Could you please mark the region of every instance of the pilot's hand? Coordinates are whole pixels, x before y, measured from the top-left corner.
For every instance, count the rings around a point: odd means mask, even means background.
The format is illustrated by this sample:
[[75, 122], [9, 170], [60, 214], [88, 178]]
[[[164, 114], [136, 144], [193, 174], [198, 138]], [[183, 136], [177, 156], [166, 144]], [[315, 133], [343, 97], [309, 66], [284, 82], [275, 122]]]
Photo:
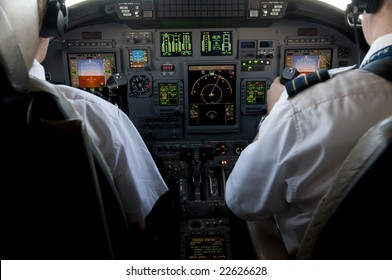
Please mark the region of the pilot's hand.
[[279, 76], [275, 78], [268, 91], [267, 92], [267, 109], [269, 114], [275, 104], [279, 99], [281, 95], [285, 90], [285, 86], [281, 84], [281, 77]]
[[144, 219], [138, 223], [139, 227], [139, 229], [142, 233], [144, 231], [145, 227], [145, 219]]
[[127, 212], [126, 214], [126, 217], [128, 222], [129, 228], [133, 231], [139, 232], [142, 233], [144, 231], [145, 227], [145, 219], [142, 219], [142, 220], [138, 222], [134, 222], [132, 219], [131, 214], [130, 216]]

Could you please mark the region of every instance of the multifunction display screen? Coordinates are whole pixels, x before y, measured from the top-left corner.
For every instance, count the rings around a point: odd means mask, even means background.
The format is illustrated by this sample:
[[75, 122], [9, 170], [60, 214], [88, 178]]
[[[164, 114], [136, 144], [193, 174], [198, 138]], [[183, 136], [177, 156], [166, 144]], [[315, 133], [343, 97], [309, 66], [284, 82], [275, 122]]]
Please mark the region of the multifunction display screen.
[[149, 60], [148, 57], [148, 51], [144, 49], [130, 49], [129, 52], [129, 67], [132, 68], [145, 68], [147, 65]]
[[112, 76], [115, 72], [116, 68], [116, 58], [115, 53], [68, 53], [68, 65], [69, 69], [70, 81], [71, 86], [79, 88], [92, 89], [97, 90], [106, 86], [106, 82], [108, 78]]
[[159, 93], [159, 106], [178, 106], [179, 104], [179, 100], [178, 83], [159, 83], [158, 87]]
[[236, 88], [237, 84], [236, 71], [236, 65], [231, 65], [188, 65], [188, 91], [187, 95], [188, 119], [188, 123], [189, 127], [196, 126], [204, 126], [202, 127], [214, 126], [219, 129], [225, 126], [235, 125], [237, 121], [237, 110], [236, 106], [237, 100]]
[[200, 260], [203, 259], [226, 259], [227, 257], [225, 238], [224, 236], [219, 235], [217, 236], [200, 236], [186, 237], [185, 241], [186, 251], [186, 259]]
[[161, 44], [161, 56], [164, 57], [193, 56], [192, 45], [192, 32], [160, 32]]
[[201, 56], [218, 56], [231, 55], [233, 54], [232, 33], [231, 31], [201, 31]]
[[265, 104], [265, 98], [266, 100], [265, 93], [266, 85], [265, 81], [247, 81], [246, 84], [246, 105], [258, 105]]
[[285, 49], [284, 56], [284, 67], [295, 67], [300, 73], [305, 74], [312, 73], [322, 69], [330, 69], [332, 64], [332, 48], [318, 49]]

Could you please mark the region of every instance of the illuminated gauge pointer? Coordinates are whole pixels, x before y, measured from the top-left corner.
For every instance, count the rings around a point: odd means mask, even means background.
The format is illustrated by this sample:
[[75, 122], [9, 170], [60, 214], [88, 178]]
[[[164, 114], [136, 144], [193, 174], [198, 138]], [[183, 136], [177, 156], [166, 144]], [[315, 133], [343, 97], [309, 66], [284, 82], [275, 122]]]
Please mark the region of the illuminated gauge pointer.
[[199, 78], [194, 84], [191, 91], [191, 95], [199, 95], [204, 103], [211, 104], [217, 104], [221, 101], [224, 94], [228, 93], [233, 95], [233, 90], [229, 82], [223, 77], [219, 75], [215, 74], [208, 74]]
[[233, 150], [234, 154], [239, 156], [245, 148], [245, 145], [241, 144], [236, 144], [233, 146]]
[[150, 94], [151, 92], [151, 84], [150, 80], [147, 76], [143, 75], [137, 75], [130, 78], [130, 89], [129, 96], [146, 96]]
[[217, 119], [218, 113], [215, 111], [209, 111], [206, 113], [206, 117], [212, 120], [214, 120], [216, 117]]

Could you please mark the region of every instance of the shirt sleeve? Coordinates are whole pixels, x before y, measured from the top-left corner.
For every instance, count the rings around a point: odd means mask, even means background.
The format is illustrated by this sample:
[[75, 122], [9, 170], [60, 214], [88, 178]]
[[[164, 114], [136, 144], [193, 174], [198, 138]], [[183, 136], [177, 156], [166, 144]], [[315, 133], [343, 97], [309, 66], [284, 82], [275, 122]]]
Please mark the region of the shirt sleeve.
[[29, 75], [39, 79], [41, 80], [45, 80], [45, 70], [43, 66], [35, 59], [34, 58], [33, 63], [29, 71]]
[[111, 171], [125, 211], [132, 221], [136, 222], [145, 218], [149, 213], [156, 202], [168, 189], [149, 151], [136, 128], [126, 114], [112, 104], [92, 94], [76, 89], [64, 86], [58, 86], [77, 111], [85, 121], [87, 129], [95, 145], [97, 145], [104, 157]]
[[260, 127], [258, 139], [246, 147], [240, 156], [226, 183], [226, 201], [229, 208], [238, 216], [246, 220], [253, 220], [268, 217], [283, 211], [289, 201], [295, 197], [295, 192], [292, 188], [295, 184], [296, 161], [297, 153], [296, 140], [298, 136], [296, 128], [296, 124], [285, 96], [278, 101], [271, 112]]

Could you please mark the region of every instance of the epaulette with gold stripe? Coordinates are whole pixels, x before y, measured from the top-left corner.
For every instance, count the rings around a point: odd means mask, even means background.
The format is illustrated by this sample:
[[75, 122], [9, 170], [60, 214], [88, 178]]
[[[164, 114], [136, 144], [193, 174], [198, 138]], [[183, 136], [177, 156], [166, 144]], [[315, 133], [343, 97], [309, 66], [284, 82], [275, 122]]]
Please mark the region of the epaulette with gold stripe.
[[299, 76], [296, 78], [286, 83], [285, 85], [289, 98], [291, 98], [295, 96], [300, 92], [318, 83], [323, 82], [331, 78], [330, 77], [330, 76], [327, 69], [322, 69], [324, 70], [317, 71], [313, 73], [301, 76]]

